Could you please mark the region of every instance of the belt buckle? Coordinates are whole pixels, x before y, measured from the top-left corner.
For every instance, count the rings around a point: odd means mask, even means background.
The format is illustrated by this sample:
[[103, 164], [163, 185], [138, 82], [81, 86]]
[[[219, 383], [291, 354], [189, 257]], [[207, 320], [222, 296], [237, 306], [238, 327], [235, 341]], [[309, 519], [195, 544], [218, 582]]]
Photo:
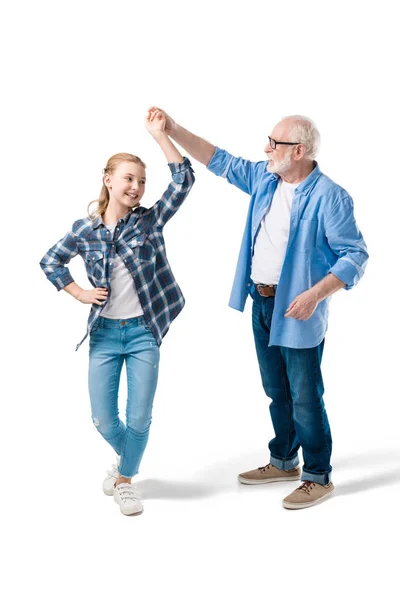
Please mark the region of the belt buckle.
[[[257, 288], [260, 295], [264, 297], [274, 297], [275, 295], [275, 287], [272, 283], [272, 285], [268, 284], [258, 284]], [[262, 289], [271, 289], [271, 293], [269, 294], [263, 294], [261, 290]]]

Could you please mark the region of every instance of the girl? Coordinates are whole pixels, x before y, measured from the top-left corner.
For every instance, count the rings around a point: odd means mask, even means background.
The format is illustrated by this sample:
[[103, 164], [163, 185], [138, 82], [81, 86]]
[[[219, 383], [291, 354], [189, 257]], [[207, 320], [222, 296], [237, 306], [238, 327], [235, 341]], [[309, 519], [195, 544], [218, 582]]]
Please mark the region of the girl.
[[[85, 336], [76, 349], [90, 334], [89, 369], [89, 389], [93, 424], [117, 454], [117, 464], [113, 466], [103, 484], [104, 494], [113, 495], [124, 516], [142, 512], [142, 506], [131, 484], [131, 479], [138, 471], [148, 438], [152, 412], [152, 406], [158, 378], [159, 347], [172, 321], [184, 307], [184, 297], [174, 278], [166, 256], [163, 235], [163, 227], [179, 208], [191, 189], [195, 179], [190, 161], [182, 156], [165, 132], [165, 117], [149, 113], [144, 124], [163, 151], [171, 169], [172, 181], [161, 199], [149, 209], [139, 206], [145, 190], [145, 165], [137, 156], [123, 153], [112, 156], [104, 169], [103, 184], [96, 210], [86, 218], [76, 221], [69, 232], [46, 253], [40, 264], [47, 277], [59, 291], [63, 289], [81, 302], [92, 305]], [[75, 283], [66, 265], [77, 253], [82, 256], [92, 289], [84, 290]], [[121, 371], [124, 360], [126, 364], [128, 391], [125, 426], [118, 417], [118, 390]]]

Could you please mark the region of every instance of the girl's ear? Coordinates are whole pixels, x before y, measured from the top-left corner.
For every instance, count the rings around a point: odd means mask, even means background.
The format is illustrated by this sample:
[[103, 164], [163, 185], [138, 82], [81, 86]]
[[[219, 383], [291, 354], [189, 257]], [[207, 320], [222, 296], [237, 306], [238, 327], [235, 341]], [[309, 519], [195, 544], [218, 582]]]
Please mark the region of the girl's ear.
[[111, 189], [110, 182], [111, 184], [111, 180], [109, 174], [105, 174], [103, 178], [103, 182], [106, 187], [110, 189]]

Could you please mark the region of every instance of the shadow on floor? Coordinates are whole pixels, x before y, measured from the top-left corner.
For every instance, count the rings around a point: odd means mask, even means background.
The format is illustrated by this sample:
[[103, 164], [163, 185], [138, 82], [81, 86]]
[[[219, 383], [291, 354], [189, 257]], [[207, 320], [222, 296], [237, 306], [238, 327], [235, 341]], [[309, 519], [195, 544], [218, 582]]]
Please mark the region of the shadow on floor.
[[[263, 462], [262, 457], [267, 453], [263, 451], [244, 454], [224, 461], [211, 464], [193, 474], [190, 479], [173, 481], [160, 479], [150, 479], [138, 481], [135, 485], [141, 496], [148, 499], [192, 500], [210, 497], [232, 491], [238, 487], [254, 490], [265, 486], [241, 486], [237, 481], [237, 476], [239, 472], [262, 466], [268, 459]], [[339, 458], [333, 461], [335, 492], [336, 497], [363, 492], [384, 486], [396, 485], [400, 483], [400, 452], [391, 450], [384, 450], [380, 449]], [[340, 483], [340, 474], [347, 469], [353, 469], [356, 467], [366, 473], [365, 477], [359, 477], [347, 482]], [[397, 469], [390, 468], [395, 464], [399, 465]]]
[[[335, 491], [335, 495], [338, 496], [353, 494], [368, 491], [377, 488], [399, 484], [400, 484], [400, 469], [382, 472], [381, 470], [369, 474], [369, 476], [362, 478], [358, 478], [348, 482], [342, 483], [336, 486]], [[399, 498], [400, 500], [400, 493]]]
[[146, 479], [135, 483], [135, 487], [143, 498], [150, 499], [192, 500], [204, 498], [216, 495], [221, 493], [225, 490], [219, 489], [215, 485], [205, 482], [204, 484], [190, 480], [176, 481], [157, 479]]
[[400, 451], [396, 450], [372, 449], [369, 452], [354, 454], [347, 457], [341, 456], [333, 460], [332, 464], [335, 471], [339, 471], [356, 466], [365, 469], [370, 469], [371, 465], [378, 465], [386, 470], [388, 466], [395, 464], [400, 465]]

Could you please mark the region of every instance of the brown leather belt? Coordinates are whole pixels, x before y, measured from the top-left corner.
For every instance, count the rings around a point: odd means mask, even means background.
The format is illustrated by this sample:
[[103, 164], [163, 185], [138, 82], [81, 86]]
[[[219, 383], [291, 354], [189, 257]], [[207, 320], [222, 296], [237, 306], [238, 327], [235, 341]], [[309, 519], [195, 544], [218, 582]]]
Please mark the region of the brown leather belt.
[[256, 288], [259, 294], [264, 297], [274, 297], [276, 293], [275, 285], [258, 284], [257, 283]]

